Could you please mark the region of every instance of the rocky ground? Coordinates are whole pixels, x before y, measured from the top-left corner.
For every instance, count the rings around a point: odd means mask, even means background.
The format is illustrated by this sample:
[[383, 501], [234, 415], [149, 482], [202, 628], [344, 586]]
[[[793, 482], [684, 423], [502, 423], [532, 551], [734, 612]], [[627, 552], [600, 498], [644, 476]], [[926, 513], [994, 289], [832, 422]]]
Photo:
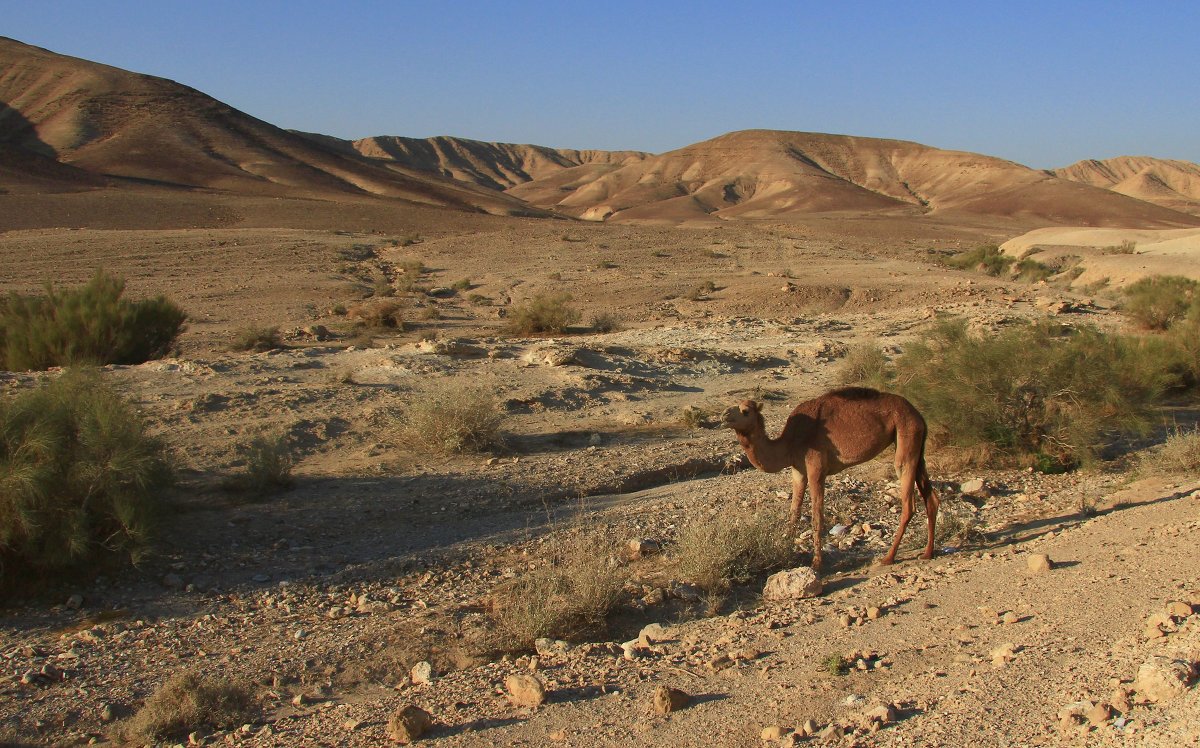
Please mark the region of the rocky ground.
[[[788, 479], [745, 469], [731, 434], [714, 427], [716, 413], [743, 396], [765, 401], [769, 430], [779, 429], [790, 404], [834, 386], [845, 352], [865, 343], [895, 354], [931, 319], [953, 313], [982, 328], [1049, 314], [1066, 323], [1122, 324], [1103, 299], [1084, 299], [1050, 285], [1003, 283], [926, 264], [931, 251], [969, 241], [984, 229], [922, 237], [841, 239], [821, 227], [733, 232], [529, 225], [517, 230], [430, 234], [415, 245], [380, 236], [232, 230], [123, 232], [132, 286], [170, 277], [194, 316], [179, 357], [104, 372], [174, 446], [183, 473], [174, 515], [154, 558], [141, 567], [10, 602], [0, 619], [0, 736], [20, 744], [83, 744], [116, 740], [125, 721], [175, 672], [196, 671], [252, 681], [264, 708], [243, 726], [188, 735], [192, 744], [377, 745], [389, 738], [389, 718], [410, 703], [432, 715], [424, 740], [433, 744], [930, 745], [1187, 745], [1197, 740], [1200, 710], [1192, 675], [1171, 663], [1200, 661], [1198, 515], [1200, 488], [1193, 476], [1137, 478], [1126, 463], [1063, 476], [972, 468], [951, 451], [930, 453], [931, 471], [945, 502], [937, 558], [918, 561], [919, 516], [895, 567], [871, 565], [891, 541], [897, 513], [887, 456], [830, 480], [831, 559], [819, 598], [766, 602], [758, 579], [717, 600], [672, 574], [673, 543], [690, 521], [740, 508], [784, 514]], [[613, 560], [629, 578], [609, 629], [573, 642], [542, 641], [534, 651], [497, 642], [490, 611], [498, 589], [544, 564], [548, 546], [584, 530], [643, 544], [646, 558]], [[413, 447], [397, 430], [412, 402], [447, 382], [479, 384], [495, 394], [503, 413], [504, 444], [489, 454], [443, 458]], [[617, 331], [529, 339], [501, 333], [498, 313], [527, 290], [571, 287], [585, 316], [612, 308], [625, 319]], [[400, 288], [403, 262], [421, 257], [426, 291], [407, 300], [412, 331], [359, 338], [335, 309], [380, 279]], [[237, 444], [258, 434], [284, 434], [298, 457], [295, 489], [255, 502], [220, 488], [240, 464]], [[12, 232], [33, 271], [71, 264], [34, 251], [68, 239], [115, 241], [96, 232]], [[280, 324], [289, 347], [264, 353], [228, 353], [224, 342], [246, 322]], [[532, 673], [547, 693], [539, 706], [516, 706], [507, 678]], [[660, 685], [691, 696], [664, 715], [652, 706]], [[295, 259], [260, 283], [267, 259], [283, 243]], [[178, 274], [165, 273], [154, 246], [181, 260]], [[37, 375], [5, 374], [5, 389], [27, 387]], [[800, 536], [795, 563], [803, 566], [810, 537]], [[708, 278], [717, 280], [708, 294], [689, 293]], [[459, 277], [470, 277], [471, 292], [450, 288]], [[238, 262], [221, 265], [236, 240]], [[195, 262], [213, 269], [203, 286]]]

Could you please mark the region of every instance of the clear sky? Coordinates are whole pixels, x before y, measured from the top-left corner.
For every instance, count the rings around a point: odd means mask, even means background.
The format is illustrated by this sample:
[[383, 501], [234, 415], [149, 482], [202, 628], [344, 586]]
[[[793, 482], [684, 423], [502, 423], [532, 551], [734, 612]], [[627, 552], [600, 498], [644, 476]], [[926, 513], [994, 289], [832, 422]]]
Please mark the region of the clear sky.
[[1196, 0], [943, 2], [763, 1], [724, 2], [647, 0], [602, 2], [487, 0], [453, 2], [264, 0], [140, 0], [0, 0], [0, 34], [54, 51], [182, 82], [278, 126], [351, 138], [388, 134], [422, 137], [439, 134], [560, 147], [665, 151], [739, 129], [768, 128], [895, 138], [998, 156], [1040, 169], [1085, 159], [1138, 154], [1200, 162], [1200, 7]]

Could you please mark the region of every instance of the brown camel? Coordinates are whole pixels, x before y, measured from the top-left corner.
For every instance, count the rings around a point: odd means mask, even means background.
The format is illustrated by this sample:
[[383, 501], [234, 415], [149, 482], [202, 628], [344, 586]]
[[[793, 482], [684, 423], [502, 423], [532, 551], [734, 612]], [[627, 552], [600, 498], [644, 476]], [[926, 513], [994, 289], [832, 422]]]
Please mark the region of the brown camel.
[[812, 569], [820, 572], [824, 521], [823, 513], [825, 477], [872, 459], [890, 445], [896, 444], [895, 465], [901, 488], [901, 512], [898, 529], [890, 549], [881, 563], [892, 564], [914, 510], [914, 489], [921, 493], [927, 514], [928, 540], [922, 557], [929, 560], [933, 556], [935, 523], [939, 504], [926, 469], [924, 451], [927, 429], [924, 419], [911, 403], [900, 396], [857, 386], [832, 391], [800, 404], [792, 411], [778, 439], [768, 438], [760, 405], [750, 399], [728, 409], [723, 416], [723, 425], [733, 429], [750, 462], [757, 468], [771, 474], [791, 466], [793, 488], [789, 525], [794, 534], [807, 485], [812, 483], [812, 519], [814, 542]]

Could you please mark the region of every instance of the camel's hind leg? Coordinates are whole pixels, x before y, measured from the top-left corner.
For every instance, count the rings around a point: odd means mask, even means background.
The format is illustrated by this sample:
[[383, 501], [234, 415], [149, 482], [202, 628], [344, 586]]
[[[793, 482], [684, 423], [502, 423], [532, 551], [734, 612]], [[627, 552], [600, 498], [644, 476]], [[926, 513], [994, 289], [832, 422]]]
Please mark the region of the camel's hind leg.
[[791, 470], [792, 484], [792, 491], [789, 518], [789, 533], [794, 536], [798, 527], [799, 519], [805, 493], [807, 486], [807, 477], [806, 473], [793, 467]]
[[891, 548], [880, 562], [885, 565], [893, 564], [904, 534], [911, 519], [914, 509], [915, 484], [918, 471], [916, 462], [910, 460], [897, 467], [900, 473], [901, 501], [901, 511], [898, 527]]
[[916, 486], [923, 499], [927, 517], [928, 535], [926, 547], [922, 557], [926, 559], [932, 558], [934, 554], [935, 532], [936, 519], [940, 505], [940, 501], [934, 490], [926, 468], [923, 455], [918, 464]]

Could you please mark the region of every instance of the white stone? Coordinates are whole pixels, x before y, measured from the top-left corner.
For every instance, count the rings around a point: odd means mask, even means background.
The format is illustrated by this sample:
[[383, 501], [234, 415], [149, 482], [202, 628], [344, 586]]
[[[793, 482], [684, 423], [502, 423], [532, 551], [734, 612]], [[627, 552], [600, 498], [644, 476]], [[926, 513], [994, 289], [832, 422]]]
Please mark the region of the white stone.
[[779, 572], [769, 577], [763, 591], [763, 599], [771, 600], [803, 599], [820, 595], [822, 591], [822, 584], [819, 578], [811, 568], [801, 567]]

